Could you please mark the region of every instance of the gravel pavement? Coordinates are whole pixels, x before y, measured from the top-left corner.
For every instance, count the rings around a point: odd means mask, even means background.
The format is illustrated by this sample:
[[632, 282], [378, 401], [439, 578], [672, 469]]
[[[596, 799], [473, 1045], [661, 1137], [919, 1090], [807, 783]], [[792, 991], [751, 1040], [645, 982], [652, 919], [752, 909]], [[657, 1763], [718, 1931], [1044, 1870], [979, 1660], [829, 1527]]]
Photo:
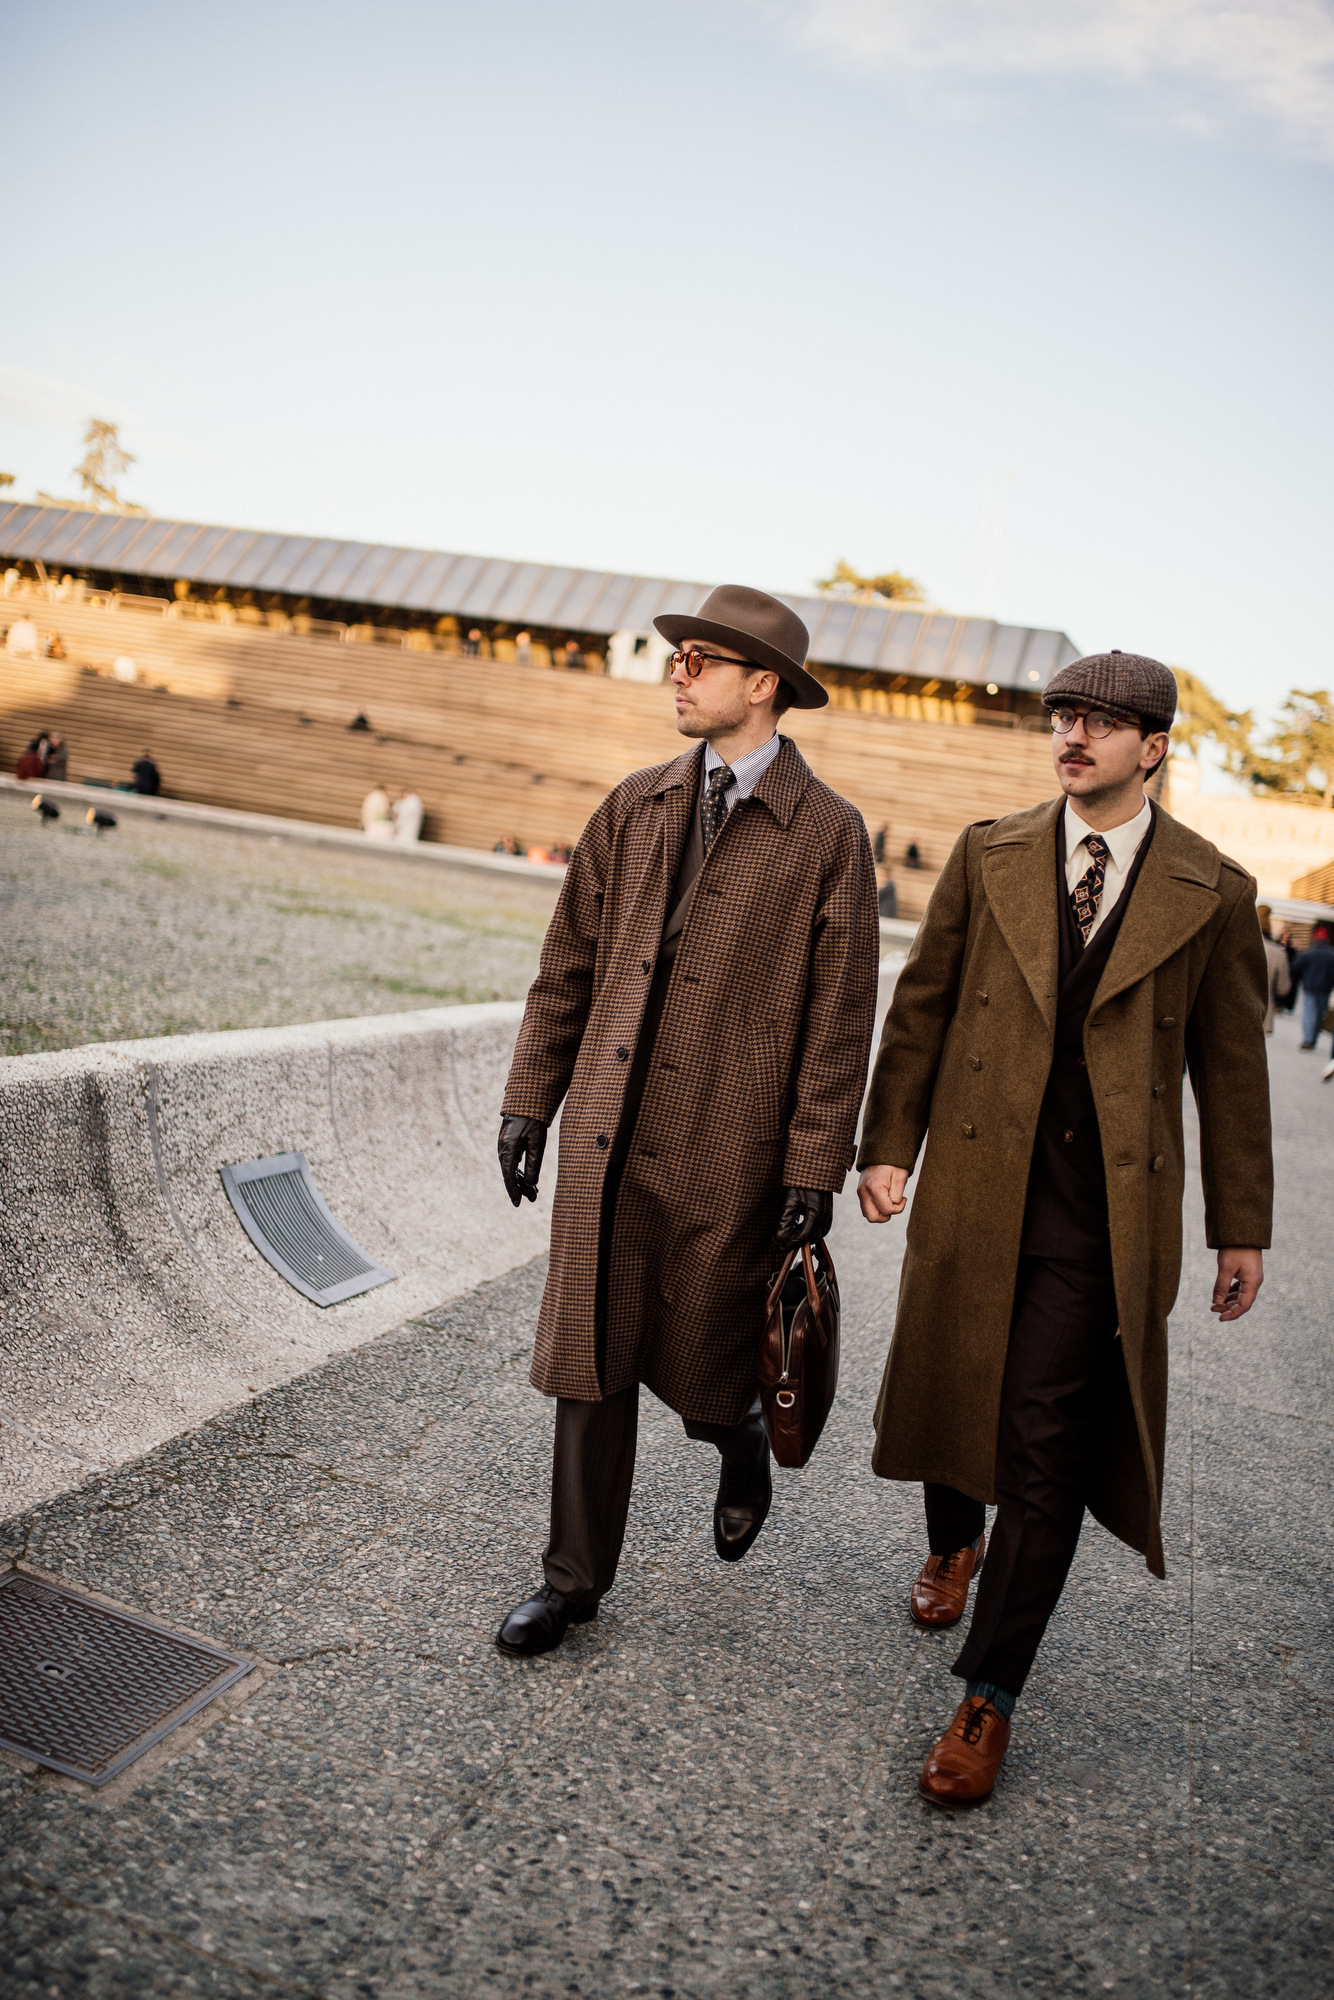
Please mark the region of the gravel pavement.
[[103, 1041], [228, 1028], [275, 1026], [465, 1002], [522, 998], [532, 978], [554, 900], [551, 885], [443, 866], [430, 868], [371, 851], [363, 855], [123, 814], [115, 830], [92, 836], [69, 810], [47, 828], [23, 799], [0, 793], [0, 920], [6, 945], [0, 964], [0, 1054], [13, 1055]]
[[552, 1416], [526, 1382], [541, 1263], [511, 1274], [4, 1528], [10, 1554], [279, 1664], [267, 1684], [124, 1799], [75, 1795], [48, 1776], [0, 1768], [0, 1992], [8, 1994], [321, 1996], [321, 2000], [527, 1995], [790, 1996], [1176, 1995], [1321, 2000], [1331, 1992], [1329, 1717], [1334, 1531], [1326, 1496], [1333, 1389], [1329, 1184], [1334, 1093], [1284, 1017], [1273, 1046], [1280, 1157], [1279, 1234], [1262, 1303], [1246, 1321], [1215, 1326], [1195, 1188], [1188, 1195], [1186, 1279], [1174, 1323], [1164, 1585], [1093, 1523], [1016, 1720], [1010, 1759], [993, 1800], [970, 1814], [938, 1812], [917, 1799], [914, 1775], [960, 1690], [947, 1671], [958, 1639], [913, 1628], [904, 1599], [924, 1549], [919, 1496], [869, 1473], [870, 1412], [892, 1318], [901, 1232], [866, 1228], [842, 1199], [834, 1238], [846, 1299], [844, 1380], [829, 1431], [807, 1472], [779, 1474], [772, 1520], [743, 1565], [719, 1565], [709, 1535], [716, 1458], [646, 1395], [634, 1505], [621, 1575], [600, 1616], [545, 1660], [509, 1661], [491, 1643], [498, 1617], [538, 1580]]

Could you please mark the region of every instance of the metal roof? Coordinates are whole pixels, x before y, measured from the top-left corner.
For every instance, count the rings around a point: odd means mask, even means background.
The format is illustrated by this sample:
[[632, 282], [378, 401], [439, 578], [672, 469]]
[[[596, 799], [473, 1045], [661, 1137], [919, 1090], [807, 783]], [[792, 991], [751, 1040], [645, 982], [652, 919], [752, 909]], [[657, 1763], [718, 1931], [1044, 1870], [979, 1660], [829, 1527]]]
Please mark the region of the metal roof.
[[[711, 585], [353, 542], [272, 533], [65, 507], [13, 504], [0, 510], [0, 560], [38, 560], [51, 569], [92, 569], [235, 589], [328, 599], [407, 612], [564, 629], [602, 636], [624, 629], [647, 630], [655, 614], [697, 610]], [[1079, 651], [1061, 631], [1016, 626], [910, 606], [778, 593], [808, 625], [812, 663], [1038, 690]]]

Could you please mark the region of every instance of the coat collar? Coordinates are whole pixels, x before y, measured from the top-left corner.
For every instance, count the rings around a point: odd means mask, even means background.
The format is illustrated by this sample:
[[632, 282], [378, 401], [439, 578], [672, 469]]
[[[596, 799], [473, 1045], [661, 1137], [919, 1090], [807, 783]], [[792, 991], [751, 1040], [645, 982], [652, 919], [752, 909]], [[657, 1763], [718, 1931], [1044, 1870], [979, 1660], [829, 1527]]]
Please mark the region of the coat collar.
[[1054, 1032], [1059, 974], [1059, 940], [1055, 869], [1055, 829], [1064, 807], [1064, 797], [994, 822], [983, 837], [982, 875], [989, 906], [1005, 941], [1021, 969], [1046, 1023]]
[[[780, 737], [780, 751], [757, 781], [751, 796], [763, 802], [784, 828], [788, 826], [812, 778], [811, 770], [792, 739]], [[654, 796], [661, 796], [674, 790], [690, 792], [697, 789], [704, 752], [703, 743], [696, 743], [664, 767], [654, 788]]]
[[[1089, 1013], [1153, 971], [1204, 926], [1220, 903], [1217, 887], [1221, 863], [1217, 849], [1157, 808], [1151, 844]], [[1023, 972], [1045, 1021], [1054, 1029], [1059, 975], [1059, 952], [1055, 833], [1065, 800], [1060, 798], [997, 821], [984, 834], [983, 879], [990, 907], [1001, 933]]]
[[1157, 807], [1153, 835], [1138, 881], [1092, 1003], [1090, 1015], [1122, 991], [1141, 980], [1188, 942], [1212, 917], [1221, 902], [1217, 887], [1221, 870], [1220, 851]]

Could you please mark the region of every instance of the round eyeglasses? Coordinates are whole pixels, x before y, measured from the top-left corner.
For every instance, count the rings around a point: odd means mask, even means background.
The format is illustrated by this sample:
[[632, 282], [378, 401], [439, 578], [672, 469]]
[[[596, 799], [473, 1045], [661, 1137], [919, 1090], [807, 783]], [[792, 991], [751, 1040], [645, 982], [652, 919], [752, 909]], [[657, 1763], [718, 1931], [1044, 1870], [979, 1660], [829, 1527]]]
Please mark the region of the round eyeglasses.
[[1118, 728], [1132, 726], [1104, 712], [1097, 711], [1086, 712], [1064, 707], [1050, 711], [1050, 722], [1053, 733], [1068, 734], [1078, 719], [1083, 721], [1086, 735], [1091, 739], [1105, 738]]
[[682, 668], [690, 679], [698, 678], [706, 664], [726, 664], [748, 666], [747, 662], [708, 652], [696, 645], [674, 651], [670, 658], [671, 672]]

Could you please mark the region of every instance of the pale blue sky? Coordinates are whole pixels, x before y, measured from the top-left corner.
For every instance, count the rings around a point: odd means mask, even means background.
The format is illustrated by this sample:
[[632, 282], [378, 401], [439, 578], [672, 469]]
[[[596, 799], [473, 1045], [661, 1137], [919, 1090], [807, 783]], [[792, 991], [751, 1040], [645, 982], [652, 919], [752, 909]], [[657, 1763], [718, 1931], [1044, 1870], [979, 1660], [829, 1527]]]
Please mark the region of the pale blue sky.
[[1149, 25], [1137, 0], [569, 0], [487, 5], [111, 4], [0, 2], [8, 224], [0, 344], [0, 466], [19, 475], [17, 494], [69, 491], [83, 417], [113, 417], [140, 458], [125, 487], [158, 513], [802, 590], [836, 558], [910, 571], [948, 608], [1064, 628], [1083, 648], [1140, 648], [1205, 675], [1232, 703], [1269, 708], [1287, 686], [1331, 684], [1334, 14], [1326, 0], [1162, 0]]

